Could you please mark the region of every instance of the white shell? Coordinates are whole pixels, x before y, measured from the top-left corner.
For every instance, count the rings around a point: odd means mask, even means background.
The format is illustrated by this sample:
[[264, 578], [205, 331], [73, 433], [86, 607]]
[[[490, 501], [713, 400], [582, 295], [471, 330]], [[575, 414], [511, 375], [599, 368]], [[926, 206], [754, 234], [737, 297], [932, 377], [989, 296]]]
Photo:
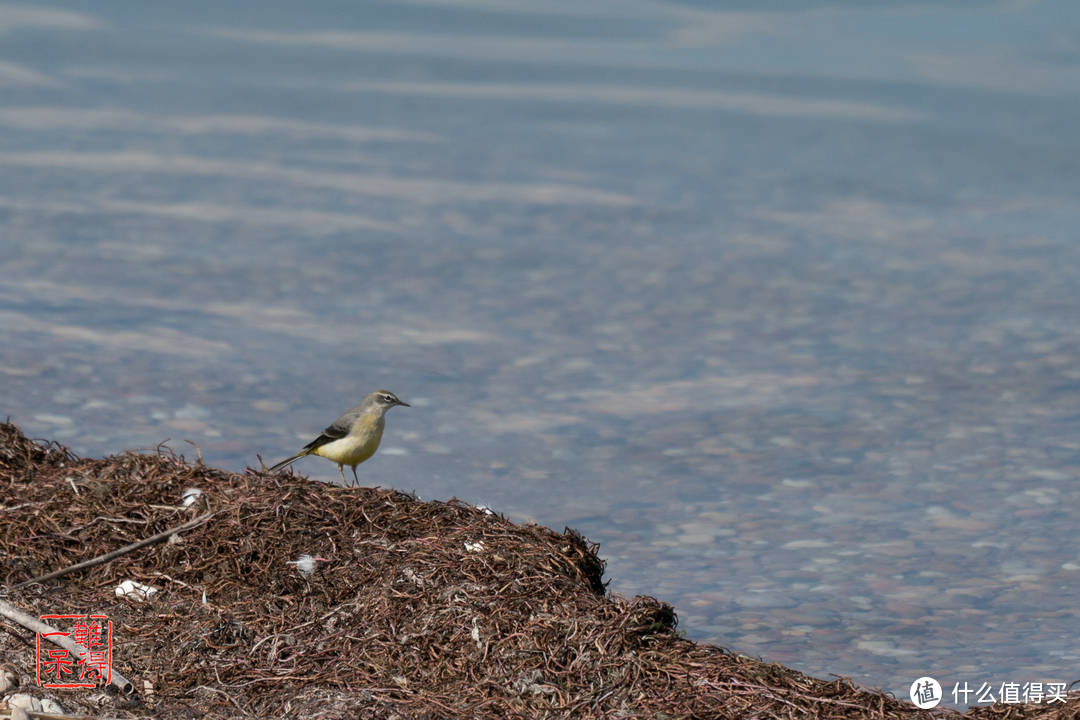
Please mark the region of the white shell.
[[125, 580], [116, 587], [115, 592], [116, 596], [121, 597], [127, 597], [133, 601], [140, 602], [153, 600], [154, 596], [160, 591], [156, 588], [130, 580]]
[[292, 564], [296, 565], [298, 571], [304, 576], [308, 576], [314, 572], [316, 565], [316, 560], [310, 555], [302, 553], [296, 561], [288, 561], [287, 564]]
[[181, 506], [187, 508], [194, 504], [202, 495], [202, 490], [195, 488], [190, 488], [183, 491]]

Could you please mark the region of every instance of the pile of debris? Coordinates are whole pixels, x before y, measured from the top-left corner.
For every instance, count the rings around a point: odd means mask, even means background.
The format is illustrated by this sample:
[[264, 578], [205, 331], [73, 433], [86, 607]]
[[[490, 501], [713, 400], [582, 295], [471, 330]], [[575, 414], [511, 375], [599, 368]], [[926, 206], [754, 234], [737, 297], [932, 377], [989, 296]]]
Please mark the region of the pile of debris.
[[[55, 699], [70, 714], [171, 718], [281, 716], [300, 718], [928, 718], [952, 711], [920, 711], [907, 702], [856, 687], [843, 678], [828, 682], [679, 637], [673, 608], [650, 597], [622, 598], [606, 592], [596, 548], [571, 529], [561, 534], [533, 525], [521, 525], [457, 501], [427, 502], [390, 490], [336, 487], [285, 474], [225, 473], [159, 448], [156, 454], [128, 453], [100, 460], [80, 459], [55, 443], [30, 442], [12, 423], [0, 425], [0, 585], [8, 589], [3, 600], [30, 616], [100, 614], [112, 622], [112, 668], [134, 687], [130, 695], [111, 689], [45, 691], [37, 685], [36, 633], [6, 619], [0, 625], [0, 667], [21, 679], [22, 692]], [[1074, 717], [1072, 703], [1050, 708], [985, 708], [972, 712], [979, 717]], [[26, 582], [157, 535], [162, 538], [93, 567], [41, 582]]]

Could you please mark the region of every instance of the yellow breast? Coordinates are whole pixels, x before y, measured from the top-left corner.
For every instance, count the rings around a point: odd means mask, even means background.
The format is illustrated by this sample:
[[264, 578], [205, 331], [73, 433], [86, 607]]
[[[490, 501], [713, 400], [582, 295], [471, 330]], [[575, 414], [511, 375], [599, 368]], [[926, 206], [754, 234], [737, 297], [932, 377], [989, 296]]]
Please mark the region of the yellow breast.
[[360, 418], [354, 426], [351, 432], [345, 437], [317, 448], [314, 453], [326, 458], [340, 465], [347, 465], [354, 466], [367, 460], [375, 453], [380, 443], [385, 424], [383, 416], [366, 415]]

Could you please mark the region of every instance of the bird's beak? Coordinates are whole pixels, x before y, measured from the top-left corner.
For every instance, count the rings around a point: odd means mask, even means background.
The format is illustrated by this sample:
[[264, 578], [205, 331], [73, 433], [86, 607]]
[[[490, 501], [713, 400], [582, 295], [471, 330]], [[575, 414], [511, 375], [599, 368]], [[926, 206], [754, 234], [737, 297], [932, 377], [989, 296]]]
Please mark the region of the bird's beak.
[[398, 400], [397, 402], [397, 406], [398, 405], [406, 407], [411, 407], [411, 405], [402, 401]]

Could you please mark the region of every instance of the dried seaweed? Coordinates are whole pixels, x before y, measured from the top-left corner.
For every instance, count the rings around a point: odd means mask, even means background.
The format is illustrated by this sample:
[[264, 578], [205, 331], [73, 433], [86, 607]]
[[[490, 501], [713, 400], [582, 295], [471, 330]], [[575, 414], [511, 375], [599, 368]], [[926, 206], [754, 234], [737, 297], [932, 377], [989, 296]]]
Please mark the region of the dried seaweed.
[[[287, 474], [227, 473], [186, 461], [163, 447], [155, 454], [127, 453], [100, 460], [78, 459], [62, 447], [29, 442], [14, 424], [0, 425], [0, 581], [5, 587], [95, 557], [213, 510], [211, 520], [162, 544], [148, 546], [94, 568], [10, 592], [7, 600], [32, 614], [93, 610], [114, 620], [114, 664], [141, 688], [149, 682], [154, 694], [102, 700], [114, 716], [196, 717], [547, 718], [926, 718], [957, 713], [925, 710], [841, 678], [827, 681], [679, 637], [672, 607], [650, 597], [623, 598], [606, 592], [597, 548], [571, 529], [560, 534], [534, 525], [520, 525], [458, 501], [426, 502], [396, 491], [330, 486]], [[984, 708], [971, 713], [977, 718], [1072, 718], [1072, 702], [1064, 706]], [[11, 629], [0, 646], [25, 675], [33, 675], [32, 654]], [[116, 597], [112, 589], [127, 578], [161, 589], [152, 603]], [[200, 500], [187, 508], [178, 505], [186, 488], [201, 489]], [[296, 560], [309, 555], [310, 574]]]

